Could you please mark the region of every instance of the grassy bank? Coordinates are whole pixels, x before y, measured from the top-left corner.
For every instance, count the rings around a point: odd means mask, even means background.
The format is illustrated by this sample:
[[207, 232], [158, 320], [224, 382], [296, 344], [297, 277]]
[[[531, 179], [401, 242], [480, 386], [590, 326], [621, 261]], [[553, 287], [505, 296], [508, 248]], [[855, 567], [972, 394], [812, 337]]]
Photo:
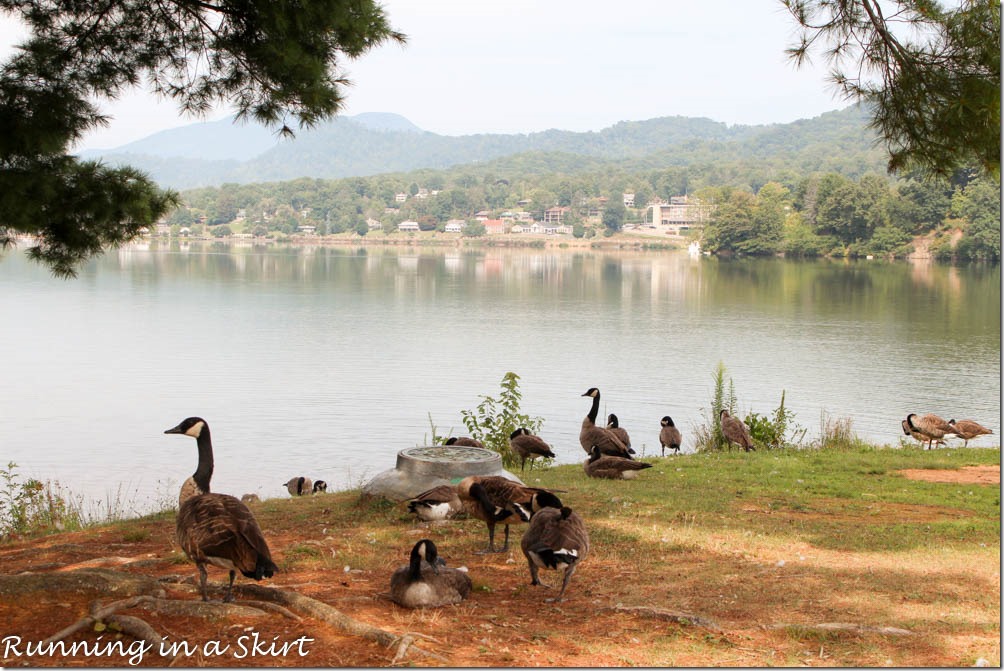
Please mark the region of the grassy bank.
[[[295, 499], [270, 499], [253, 505], [282, 571], [270, 583], [310, 595], [373, 625], [435, 637], [429, 646], [451, 666], [601, 666], [605, 665], [746, 666], [791, 665], [852, 666], [950, 666], [1000, 662], [1000, 485], [978, 483], [974, 468], [1000, 467], [1000, 449], [865, 449], [714, 453], [646, 459], [655, 465], [634, 481], [589, 480], [577, 464], [526, 472], [524, 482], [564, 490], [560, 498], [579, 512], [589, 527], [593, 549], [571, 582], [564, 604], [544, 603], [549, 591], [531, 586], [516, 527], [509, 554], [476, 555], [488, 539], [483, 523], [471, 519], [426, 526], [413, 520], [403, 506], [350, 491]], [[57, 570], [110, 555], [144, 558], [132, 571], [149, 575], [196, 574], [173, 541], [173, 513], [166, 513], [0, 546], [5, 574], [44, 565]], [[410, 547], [421, 537], [433, 538], [450, 565], [467, 565], [476, 589], [464, 604], [428, 612], [403, 610], [383, 598], [392, 569], [406, 562]], [[335, 644], [319, 632], [323, 625], [306, 621], [301, 626], [319, 640], [304, 666], [387, 664], [389, 656], [367, 643]], [[187, 635], [224, 637], [226, 622]], [[56, 630], [59, 608], [54, 605], [45, 627]], [[169, 622], [179, 637], [192, 623]], [[211, 580], [219, 584], [224, 574], [211, 568]], [[45, 638], [52, 630], [21, 633]], [[31, 625], [14, 619], [14, 629]], [[933, 474], [942, 481], [918, 479]]]

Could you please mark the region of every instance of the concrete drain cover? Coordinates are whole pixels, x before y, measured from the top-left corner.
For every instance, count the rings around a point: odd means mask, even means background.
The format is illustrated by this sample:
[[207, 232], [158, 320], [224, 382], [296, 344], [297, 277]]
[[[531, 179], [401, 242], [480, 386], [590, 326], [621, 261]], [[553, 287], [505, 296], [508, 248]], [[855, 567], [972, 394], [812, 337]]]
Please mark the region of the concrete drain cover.
[[518, 478], [503, 469], [500, 454], [483, 448], [456, 446], [421, 446], [402, 450], [397, 455], [396, 467], [379, 474], [362, 488], [365, 493], [400, 501], [409, 499], [426, 490], [442, 484], [455, 484], [465, 477], [472, 475], [498, 475], [519, 482]]

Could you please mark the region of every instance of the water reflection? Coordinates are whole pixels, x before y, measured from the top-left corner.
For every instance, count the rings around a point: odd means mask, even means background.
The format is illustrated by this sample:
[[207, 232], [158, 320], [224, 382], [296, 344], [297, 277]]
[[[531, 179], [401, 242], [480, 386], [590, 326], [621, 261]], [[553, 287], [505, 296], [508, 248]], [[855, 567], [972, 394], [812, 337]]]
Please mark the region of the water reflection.
[[0, 402], [7, 411], [0, 435], [7, 456], [42, 478], [64, 475], [103, 492], [108, 473], [118, 481], [141, 481], [149, 472], [187, 477], [192, 455], [158, 444], [159, 431], [193, 413], [208, 417], [220, 441], [220, 491], [281, 494], [270, 485], [280, 464], [284, 481], [299, 471], [344, 487], [392, 465], [397, 450], [423, 443], [435, 422], [441, 433], [463, 431], [460, 410], [473, 408], [511, 369], [522, 376], [525, 410], [545, 419], [544, 431], [563, 463], [585, 458], [575, 436], [587, 407], [580, 394], [592, 385], [604, 390], [604, 412], [616, 412], [637, 442], [655, 452], [660, 418], [669, 413], [685, 432], [684, 451], [692, 449], [692, 427], [705, 422], [713, 369], [721, 360], [734, 380], [741, 411], [771, 412], [783, 392], [799, 423], [815, 436], [822, 413], [851, 418], [859, 435], [884, 444], [899, 442], [899, 420], [911, 411], [972, 417], [1000, 431], [1000, 267], [846, 261], [722, 260], [685, 254], [488, 248], [234, 246], [190, 241], [123, 248], [86, 264], [76, 281], [57, 280], [15, 251], [0, 257], [4, 314], [9, 357], [0, 384]]

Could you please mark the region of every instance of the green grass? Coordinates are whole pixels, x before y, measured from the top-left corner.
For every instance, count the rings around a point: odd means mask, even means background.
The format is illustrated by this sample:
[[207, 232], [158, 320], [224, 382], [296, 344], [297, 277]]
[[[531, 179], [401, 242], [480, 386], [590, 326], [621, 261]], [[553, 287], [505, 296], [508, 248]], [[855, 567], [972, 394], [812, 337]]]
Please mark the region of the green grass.
[[[706, 529], [737, 530], [789, 537], [832, 549], [894, 551], [916, 548], [932, 549], [960, 543], [996, 542], [1000, 532], [1000, 489], [995, 487], [936, 483], [907, 479], [896, 472], [905, 469], [957, 469], [963, 466], [1000, 463], [1000, 449], [946, 449], [931, 451], [910, 448], [894, 449], [869, 447], [864, 449], [796, 450], [748, 453], [714, 452], [645, 460], [655, 465], [630, 482], [584, 478], [580, 466], [566, 465], [535, 473], [526, 483], [567, 490], [562, 499], [570, 507], [583, 506], [590, 517], [605, 516], [676, 526], [688, 520]], [[896, 519], [896, 506], [923, 506], [914, 517], [901, 521]], [[610, 541], [630, 541], [630, 535], [621, 524], [616, 530], [597, 530], [602, 534], [611, 534]], [[790, 515], [748, 514], [749, 509], [796, 514], [794, 524]]]

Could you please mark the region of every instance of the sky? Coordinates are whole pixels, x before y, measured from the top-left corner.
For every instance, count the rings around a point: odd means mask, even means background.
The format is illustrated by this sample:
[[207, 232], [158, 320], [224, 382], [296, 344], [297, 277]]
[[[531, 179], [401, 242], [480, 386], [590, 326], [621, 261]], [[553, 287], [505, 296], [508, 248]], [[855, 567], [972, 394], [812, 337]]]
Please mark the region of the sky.
[[[445, 135], [484, 133], [527, 133], [551, 129], [597, 131], [623, 121], [636, 121], [666, 116], [705, 117], [730, 124], [786, 123], [848, 106], [828, 82], [825, 64], [819, 62], [796, 69], [783, 52], [797, 40], [795, 24], [778, 0], [626, 0], [599, 2], [592, 0], [386, 0], [383, 4], [393, 28], [408, 35], [407, 45], [385, 44], [344, 65], [344, 73], [352, 82], [343, 114], [389, 112], [402, 115], [422, 129]], [[109, 127], [90, 132], [75, 149], [111, 149], [161, 130], [227, 116], [232, 111], [220, 108], [204, 118], [181, 116], [173, 104], [138, 89], [100, 108], [113, 118]], [[0, 58], [6, 59], [25, 33], [10, 16], [0, 18]]]

